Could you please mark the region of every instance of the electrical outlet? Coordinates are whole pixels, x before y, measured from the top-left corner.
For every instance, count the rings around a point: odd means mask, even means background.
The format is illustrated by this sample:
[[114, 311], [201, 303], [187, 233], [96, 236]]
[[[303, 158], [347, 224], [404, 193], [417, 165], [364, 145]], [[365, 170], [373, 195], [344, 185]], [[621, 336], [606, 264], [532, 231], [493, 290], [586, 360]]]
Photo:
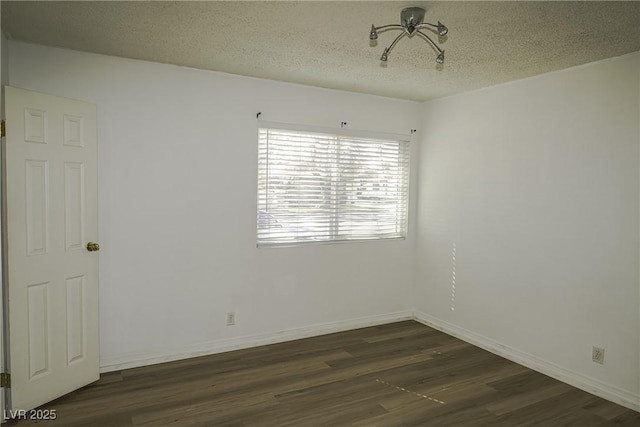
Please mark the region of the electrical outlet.
[[604, 364], [604, 360], [605, 350], [604, 348], [596, 347], [594, 346], [592, 349], [592, 361], [600, 364]]
[[228, 312], [227, 315], [226, 322], [227, 326], [230, 326], [235, 325], [235, 313], [233, 312]]

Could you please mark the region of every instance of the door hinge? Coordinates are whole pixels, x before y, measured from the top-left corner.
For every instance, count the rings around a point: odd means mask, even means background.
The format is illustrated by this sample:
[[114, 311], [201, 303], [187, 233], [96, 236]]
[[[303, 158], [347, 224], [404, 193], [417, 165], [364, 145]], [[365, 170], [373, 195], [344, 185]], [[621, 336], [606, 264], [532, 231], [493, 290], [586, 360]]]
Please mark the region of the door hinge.
[[6, 125], [5, 120], [2, 120], [0, 126], [0, 137], [5, 137], [6, 135]]
[[1, 373], [0, 376], [0, 387], [3, 388], [10, 388], [10, 374], [8, 373]]

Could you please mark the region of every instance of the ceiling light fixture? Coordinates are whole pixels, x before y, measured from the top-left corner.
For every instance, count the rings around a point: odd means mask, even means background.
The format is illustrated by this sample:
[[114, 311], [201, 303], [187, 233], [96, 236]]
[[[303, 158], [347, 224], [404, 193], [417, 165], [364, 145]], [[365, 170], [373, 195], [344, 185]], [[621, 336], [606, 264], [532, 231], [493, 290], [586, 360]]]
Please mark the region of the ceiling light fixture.
[[416, 33], [421, 35], [438, 53], [435, 61], [439, 64], [443, 64], [445, 51], [438, 46], [428, 35], [421, 31], [423, 29], [428, 29], [437, 33], [439, 37], [445, 36], [448, 32], [447, 27], [439, 21], [435, 24], [423, 22], [425, 10], [419, 7], [404, 8], [401, 12], [401, 25], [393, 24], [376, 27], [375, 25], [371, 25], [370, 40], [374, 41], [378, 39], [378, 30], [398, 29], [403, 31], [395, 38], [389, 47], [385, 48], [380, 58], [381, 61], [386, 62], [391, 51], [399, 41], [405, 36], [413, 37]]

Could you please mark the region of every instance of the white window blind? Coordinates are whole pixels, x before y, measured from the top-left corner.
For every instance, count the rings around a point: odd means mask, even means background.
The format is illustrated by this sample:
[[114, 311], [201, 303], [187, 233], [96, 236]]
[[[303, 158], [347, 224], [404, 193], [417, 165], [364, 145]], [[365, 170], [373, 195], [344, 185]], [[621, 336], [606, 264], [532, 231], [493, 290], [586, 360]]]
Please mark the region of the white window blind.
[[259, 127], [258, 202], [258, 226], [257, 239], [258, 245], [282, 245], [296, 243], [406, 238], [409, 176], [409, 141], [365, 138], [318, 132]]

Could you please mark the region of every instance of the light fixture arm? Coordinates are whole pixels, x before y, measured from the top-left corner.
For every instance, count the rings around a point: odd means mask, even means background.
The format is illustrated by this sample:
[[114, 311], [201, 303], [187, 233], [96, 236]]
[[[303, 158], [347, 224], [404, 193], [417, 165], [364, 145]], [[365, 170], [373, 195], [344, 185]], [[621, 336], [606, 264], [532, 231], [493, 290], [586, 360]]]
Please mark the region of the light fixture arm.
[[420, 25], [416, 26], [416, 29], [421, 29], [425, 28], [430, 27], [436, 28], [439, 36], [445, 36], [448, 32], [448, 28], [443, 24], [439, 21], [438, 20], [438, 24], [434, 24], [425, 22], [426, 23], [421, 23]]
[[437, 50], [439, 54], [438, 54], [436, 59], [436, 63], [441, 64], [445, 63], [444, 62], [445, 55], [445, 51], [439, 48], [439, 46], [426, 34], [419, 30], [415, 30], [427, 40], [424, 41], [427, 41]]
[[394, 28], [403, 30], [405, 28], [398, 24], [388, 24], [390, 25], [386, 25], [375, 27], [374, 28], [376, 31], [385, 29], [390, 28]]
[[404, 31], [397, 36], [388, 48], [385, 48], [383, 55], [381, 58], [382, 61], [386, 61], [388, 55], [398, 42], [401, 38], [402, 38], [407, 35]]
[[428, 35], [423, 32], [419, 30], [417, 30], [417, 33], [421, 34], [424, 38], [426, 38], [431, 45], [440, 53], [441, 53], [445, 52], [437, 46], [437, 45]]

